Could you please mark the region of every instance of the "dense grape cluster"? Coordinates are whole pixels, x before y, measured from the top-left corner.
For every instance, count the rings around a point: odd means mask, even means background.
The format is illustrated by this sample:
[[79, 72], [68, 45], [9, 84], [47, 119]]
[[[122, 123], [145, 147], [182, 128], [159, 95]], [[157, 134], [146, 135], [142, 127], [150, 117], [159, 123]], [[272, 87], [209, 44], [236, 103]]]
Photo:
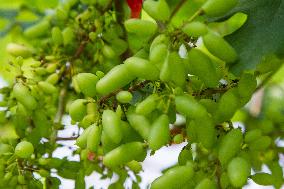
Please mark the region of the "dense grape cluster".
[[[230, 67], [235, 64], [240, 56], [225, 37], [236, 31], [244, 24], [247, 15], [240, 12], [232, 15], [228, 13], [240, 2], [236, 0], [202, 0], [194, 3], [199, 8], [178, 26], [170, 22], [187, 1], [145, 0], [143, 4], [143, 11], [141, 14], [142, 1], [136, 0], [121, 1], [117, 0], [66, 0], [61, 2], [53, 12], [45, 16], [38, 22], [26, 28], [21, 33], [26, 41], [25, 45], [15, 41], [9, 43], [6, 49], [11, 56], [11, 65], [17, 74], [12, 85], [1, 89], [3, 97], [0, 123], [12, 125], [17, 137], [0, 140], [0, 188], [32, 189], [41, 188], [59, 188], [60, 180], [50, 173], [55, 173], [64, 178], [75, 180], [76, 189], [84, 189], [86, 184], [84, 178], [95, 171], [107, 178], [116, 173], [120, 178], [108, 187], [114, 189], [125, 188], [124, 183], [130, 171], [136, 176], [132, 181], [132, 188], [139, 188], [141, 165], [149, 150], [153, 154], [162, 147], [176, 143], [187, 142], [178, 157], [178, 164], [170, 168], [150, 185], [151, 189], [208, 189], [219, 188], [226, 189], [241, 188], [247, 184], [249, 178], [262, 185], [272, 185], [279, 189], [283, 184], [283, 171], [278, 162], [281, 149], [274, 142], [283, 136], [283, 115], [269, 106], [264, 107], [263, 115], [256, 117], [243, 110], [246, 117], [242, 126], [233, 125], [232, 117], [250, 101], [253, 94], [258, 90], [257, 77], [270, 71], [261, 69], [245, 71], [238, 76], [231, 72]], [[64, 130], [65, 125], [61, 122], [64, 115], [70, 115], [73, 124], [84, 129], [81, 134], [73, 136], [78, 149], [73, 152], [80, 155], [80, 162], [52, 157], [52, 153], [61, 145], [56, 142], [65, 139], [58, 137], [58, 130]], [[272, 174], [260, 172], [263, 164], [267, 164]], [[177, 116], [184, 117], [182, 124], [176, 124]], [[221, 21], [216, 19], [227, 14], [226, 19]]]

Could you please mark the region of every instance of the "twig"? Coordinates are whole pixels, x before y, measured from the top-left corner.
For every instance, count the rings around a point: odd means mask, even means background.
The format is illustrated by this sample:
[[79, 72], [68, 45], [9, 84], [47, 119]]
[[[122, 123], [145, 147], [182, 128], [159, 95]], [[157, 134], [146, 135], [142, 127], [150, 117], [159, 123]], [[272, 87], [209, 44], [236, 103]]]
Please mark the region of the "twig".
[[269, 82], [272, 77], [278, 70], [277, 68], [276, 70], [270, 73], [262, 82], [258, 87], [257, 85], [257, 87], [254, 92], [254, 93], [261, 89], [262, 88]]
[[56, 141], [64, 141], [75, 140], [80, 136], [74, 136], [72, 137], [58, 137], [57, 136]]

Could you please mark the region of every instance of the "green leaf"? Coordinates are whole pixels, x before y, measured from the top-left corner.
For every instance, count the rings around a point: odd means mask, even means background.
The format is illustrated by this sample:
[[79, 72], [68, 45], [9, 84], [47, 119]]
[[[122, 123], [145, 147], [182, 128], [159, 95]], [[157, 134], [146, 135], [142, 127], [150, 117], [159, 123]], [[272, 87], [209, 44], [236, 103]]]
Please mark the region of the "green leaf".
[[231, 35], [227, 38], [232, 45], [237, 51], [239, 55], [239, 60], [236, 64], [231, 67], [233, 73], [239, 75], [242, 71], [254, 69], [261, 60], [264, 55], [275, 53], [280, 53], [284, 54], [284, 37], [283, 33], [284, 29], [284, 0], [240, 0], [239, 6], [234, 9], [231, 13], [240, 12], [245, 12], [248, 16], [248, 20], [244, 26], [239, 30]]

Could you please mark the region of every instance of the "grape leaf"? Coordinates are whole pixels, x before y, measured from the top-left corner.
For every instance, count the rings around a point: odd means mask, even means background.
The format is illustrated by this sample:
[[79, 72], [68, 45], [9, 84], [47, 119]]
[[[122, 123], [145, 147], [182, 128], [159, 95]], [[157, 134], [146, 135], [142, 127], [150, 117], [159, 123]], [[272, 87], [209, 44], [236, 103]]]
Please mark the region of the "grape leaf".
[[240, 12], [238, 11], [248, 14], [248, 20], [246, 24], [239, 30], [226, 38], [233, 46], [237, 51], [240, 57], [238, 62], [234, 65], [231, 68], [233, 72], [238, 75], [245, 70], [255, 69], [256, 65], [261, 62], [262, 57], [269, 54], [280, 54], [282, 50], [282, 56], [284, 53], [284, 37], [283, 33], [284, 29], [284, 0], [240, 0], [239, 6], [238, 6], [230, 13]]

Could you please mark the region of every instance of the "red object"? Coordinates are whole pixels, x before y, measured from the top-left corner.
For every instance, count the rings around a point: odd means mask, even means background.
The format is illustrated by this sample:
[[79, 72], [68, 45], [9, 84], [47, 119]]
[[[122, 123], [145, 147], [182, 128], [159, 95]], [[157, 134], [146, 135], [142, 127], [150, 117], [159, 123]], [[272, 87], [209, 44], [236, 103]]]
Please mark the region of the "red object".
[[141, 13], [143, 0], [127, 0], [128, 6], [130, 7], [131, 11], [131, 18], [140, 18], [140, 15]]
[[88, 152], [88, 156], [87, 157], [89, 161], [93, 161], [96, 155], [96, 154], [92, 152]]

